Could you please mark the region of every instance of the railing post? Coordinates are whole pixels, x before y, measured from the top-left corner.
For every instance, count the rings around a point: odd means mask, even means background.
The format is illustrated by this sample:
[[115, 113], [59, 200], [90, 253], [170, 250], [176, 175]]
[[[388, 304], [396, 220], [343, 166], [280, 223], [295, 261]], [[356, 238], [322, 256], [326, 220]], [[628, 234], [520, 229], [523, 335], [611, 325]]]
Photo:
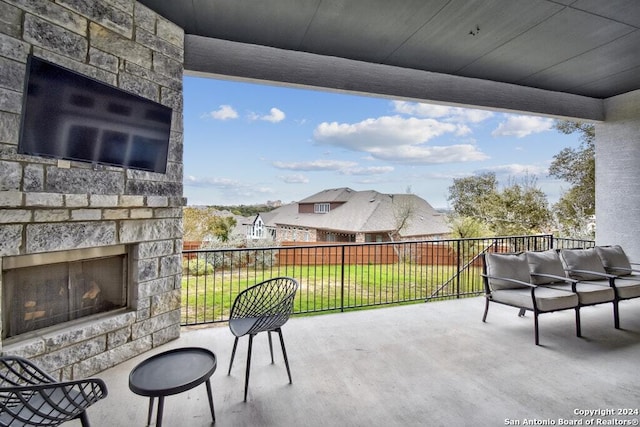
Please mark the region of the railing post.
[[460, 296], [460, 286], [461, 264], [461, 240], [457, 240], [457, 261], [456, 259], [457, 264], [456, 285], [456, 296], [459, 300]]
[[346, 245], [342, 244], [344, 245], [341, 245], [341, 301], [340, 299], [341, 309], [340, 307], [341, 312], [344, 312], [344, 293], [345, 271], [345, 249]]

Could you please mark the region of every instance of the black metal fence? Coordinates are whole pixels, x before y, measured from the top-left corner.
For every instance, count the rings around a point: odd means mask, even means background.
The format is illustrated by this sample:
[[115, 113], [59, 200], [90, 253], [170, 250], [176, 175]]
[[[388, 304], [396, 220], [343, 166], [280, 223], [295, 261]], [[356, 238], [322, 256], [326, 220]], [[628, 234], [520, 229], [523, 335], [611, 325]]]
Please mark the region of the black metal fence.
[[249, 286], [276, 276], [292, 276], [300, 283], [293, 310], [298, 314], [353, 309], [382, 305], [458, 298], [481, 295], [483, 291], [480, 254], [490, 251], [505, 252], [559, 248], [592, 247], [596, 243], [588, 240], [555, 238], [551, 235], [535, 235], [483, 238], [352, 244], [301, 244], [262, 248], [191, 250], [184, 250], [182, 289], [182, 325], [191, 325], [227, 321], [230, 309], [237, 294]]

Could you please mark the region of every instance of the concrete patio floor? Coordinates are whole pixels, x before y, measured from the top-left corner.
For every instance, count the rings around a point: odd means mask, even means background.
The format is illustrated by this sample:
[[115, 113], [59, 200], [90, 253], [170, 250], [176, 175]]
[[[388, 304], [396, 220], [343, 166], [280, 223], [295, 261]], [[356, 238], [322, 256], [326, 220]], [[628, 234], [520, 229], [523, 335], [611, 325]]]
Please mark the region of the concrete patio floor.
[[[241, 339], [231, 377], [227, 373], [233, 338], [226, 325], [184, 329], [181, 338], [97, 375], [105, 380], [109, 389], [109, 396], [89, 409], [89, 417], [93, 427], [146, 425], [148, 399], [134, 394], [128, 389], [128, 374], [135, 365], [155, 353], [182, 346], [201, 346], [212, 350], [218, 356], [218, 368], [212, 378], [213, 394], [218, 426], [449, 426], [562, 425], [562, 420], [603, 425], [614, 419], [633, 423], [640, 415], [617, 415], [618, 410], [640, 410], [640, 300], [623, 301], [620, 305], [622, 330], [614, 330], [611, 303], [581, 309], [583, 338], [576, 338], [573, 311], [540, 315], [540, 347], [533, 344], [533, 315], [519, 318], [515, 308], [491, 304], [487, 323], [482, 323], [483, 297], [460, 300], [293, 318], [283, 328], [294, 384], [289, 385], [279, 345], [275, 346], [276, 364], [270, 363], [266, 333], [255, 338], [248, 402], [242, 402], [247, 338]], [[184, 393], [165, 399], [164, 426], [211, 426], [205, 386], [201, 386]], [[602, 411], [591, 415], [578, 411]]]

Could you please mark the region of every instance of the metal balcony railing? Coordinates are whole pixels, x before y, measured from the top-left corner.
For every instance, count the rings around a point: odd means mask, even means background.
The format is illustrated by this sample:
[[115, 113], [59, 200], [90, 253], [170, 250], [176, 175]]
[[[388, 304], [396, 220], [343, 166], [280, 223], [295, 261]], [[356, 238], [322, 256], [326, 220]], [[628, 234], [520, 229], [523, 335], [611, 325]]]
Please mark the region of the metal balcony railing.
[[483, 238], [349, 244], [299, 244], [274, 247], [195, 250], [183, 250], [182, 307], [182, 326], [227, 321], [230, 309], [237, 294], [249, 286], [276, 276], [292, 276], [301, 283], [294, 304], [294, 313], [298, 314], [337, 311], [384, 305], [458, 298], [481, 295], [483, 291], [480, 254], [490, 251], [509, 252], [558, 248], [593, 247], [596, 242], [588, 240], [555, 238], [551, 235], [532, 235]]

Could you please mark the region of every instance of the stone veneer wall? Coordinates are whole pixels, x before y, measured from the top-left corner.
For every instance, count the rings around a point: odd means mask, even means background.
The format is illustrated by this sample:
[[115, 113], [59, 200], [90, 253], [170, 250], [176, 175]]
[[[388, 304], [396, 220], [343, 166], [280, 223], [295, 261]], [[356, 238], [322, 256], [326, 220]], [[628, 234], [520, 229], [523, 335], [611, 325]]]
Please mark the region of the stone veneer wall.
[[[0, 257], [89, 247], [131, 244], [130, 271], [132, 288], [127, 309], [43, 331], [23, 339], [11, 338], [0, 344], [1, 351], [31, 358], [62, 378], [79, 378], [94, 374], [179, 336], [182, 233], [182, 131], [183, 30], [133, 0], [0, 0]], [[29, 53], [105, 82], [172, 107], [173, 115], [168, 168], [166, 175], [111, 167], [96, 167], [82, 162], [71, 162], [70, 167], [55, 160], [17, 154], [26, 62]]]

